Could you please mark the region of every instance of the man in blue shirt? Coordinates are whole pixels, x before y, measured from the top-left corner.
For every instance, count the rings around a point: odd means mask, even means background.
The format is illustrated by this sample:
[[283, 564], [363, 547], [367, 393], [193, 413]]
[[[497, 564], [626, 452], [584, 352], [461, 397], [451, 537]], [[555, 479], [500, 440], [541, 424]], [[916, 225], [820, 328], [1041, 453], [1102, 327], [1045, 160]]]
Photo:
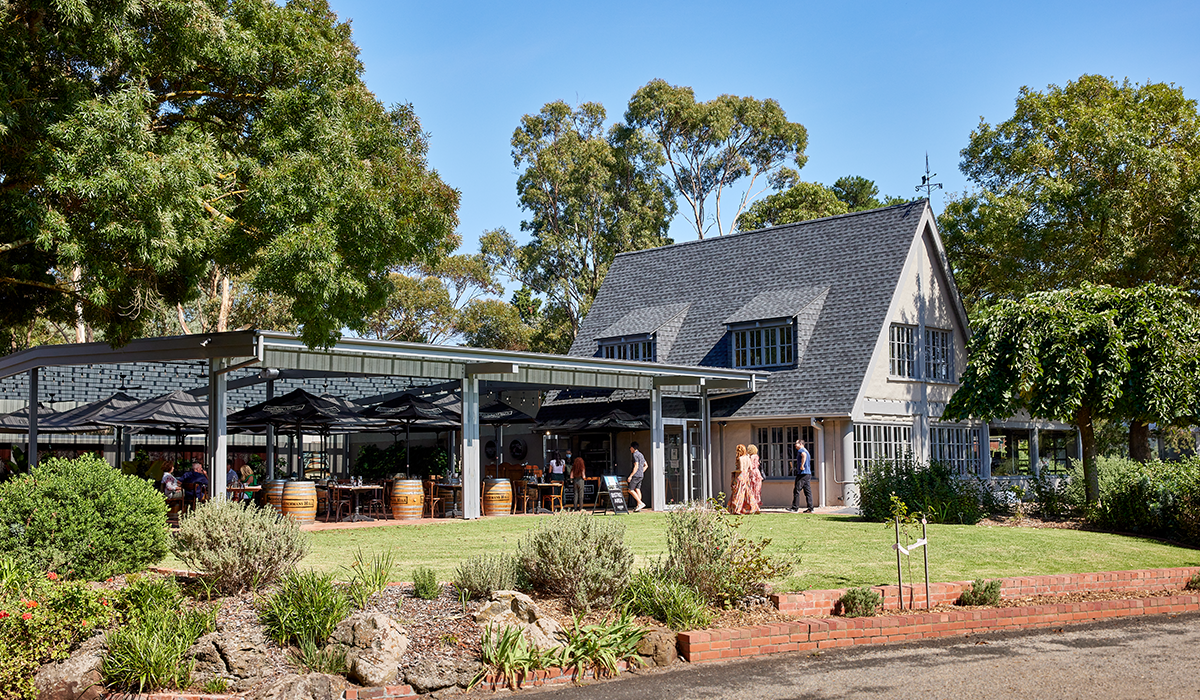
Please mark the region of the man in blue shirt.
[[192, 466], [192, 470], [187, 472], [178, 478], [179, 483], [183, 486], [184, 491], [185, 501], [192, 502], [198, 500], [204, 500], [207, 495], [209, 482], [201, 463], [195, 461]]
[[795, 443], [796, 458], [794, 492], [792, 504], [789, 510], [793, 512], [798, 512], [801, 491], [803, 491], [806, 502], [806, 513], [814, 513], [810, 482], [812, 474], [812, 460], [809, 452], [799, 438]]

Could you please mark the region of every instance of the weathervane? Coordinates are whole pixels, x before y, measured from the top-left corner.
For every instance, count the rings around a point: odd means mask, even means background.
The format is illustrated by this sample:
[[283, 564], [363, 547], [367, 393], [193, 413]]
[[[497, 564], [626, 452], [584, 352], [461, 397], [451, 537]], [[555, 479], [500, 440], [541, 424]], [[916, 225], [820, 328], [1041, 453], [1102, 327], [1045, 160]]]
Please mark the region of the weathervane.
[[922, 183], [914, 188], [918, 192], [922, 189], [926, 189], [926, 198], [931, 200], [931, 192], [935, 189], [943, 189], [942, 183], [935, 183], [931, 181], [938, 174], [930, 172], [928, 154], [927, 152], [925, 157], [926, 163], [926, 168], [925, 173], [922, 177]]

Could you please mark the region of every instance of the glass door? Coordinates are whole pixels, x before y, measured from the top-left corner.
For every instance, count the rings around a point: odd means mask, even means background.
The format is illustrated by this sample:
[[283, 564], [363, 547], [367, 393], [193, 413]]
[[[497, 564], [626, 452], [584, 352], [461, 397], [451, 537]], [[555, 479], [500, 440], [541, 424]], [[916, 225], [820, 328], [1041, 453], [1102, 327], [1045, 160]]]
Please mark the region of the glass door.
[[684, 503], [688, 496], [687, 486], [688, 475], [685, 463], [684, 431], [682, 426], [676, 425], [664, 425], [665, 437], [665, 501], [667, 505]]
[[689, 500], [698, 501], [704, 499], [703, 490], [705, 475], [704, 453], [702, 442], [702, 432], [700, 422], [692, 421], [688, 424], [687, 440], [689, 496]]

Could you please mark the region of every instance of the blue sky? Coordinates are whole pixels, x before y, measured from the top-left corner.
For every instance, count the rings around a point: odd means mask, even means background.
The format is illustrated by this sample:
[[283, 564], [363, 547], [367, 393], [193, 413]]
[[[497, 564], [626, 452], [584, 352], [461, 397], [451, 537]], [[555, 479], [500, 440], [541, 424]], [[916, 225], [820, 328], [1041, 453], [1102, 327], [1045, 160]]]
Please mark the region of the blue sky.
[[[712, 2], [526, 3], [401, 2], [393, 0], [330, 0], [333, 11], [352, 22], [369, 86], [384, 103], [411, 102], [431, 137], [429, 161], [462, 196], [459, 230], [466, 250], [475, 250], [480, 232], [500, 225], [517, 234], [523, 215], [517, 204], [509, 141], [522, 116], [553, 100], [601, 102], [612, 120], [619, 120], [633, 91], [655, 78], [693, 87], [699, 100], [726, 93], [778, 99], [790, 119], [806, 125], [810, 139], [802, 178], [829, 184], [841, 175], [856, 174], [875, 180], [884, 194], [912, 195], [923, 171], [925, 153], [948, 191], [961, 191], [968, 185], [958, 169], [959, 154], [981, 116], [994, 123], [1010, 116], [1019, 88], [1063, 84], [1085, 73], [1180, 85], [1193, 100], [1200, 95], [1200, 2], [821, 3]], [[695, 238], [681, 213], [671, 231], [677, 241]], [[943, 198], [935, 193], [934, 206], [940, 211]]]

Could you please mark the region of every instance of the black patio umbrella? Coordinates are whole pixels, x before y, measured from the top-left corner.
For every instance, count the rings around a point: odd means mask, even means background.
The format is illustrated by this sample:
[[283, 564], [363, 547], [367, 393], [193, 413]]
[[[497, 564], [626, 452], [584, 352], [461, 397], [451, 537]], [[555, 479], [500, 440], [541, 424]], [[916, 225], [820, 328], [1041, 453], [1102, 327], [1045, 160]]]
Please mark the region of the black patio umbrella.
[[410, 471], [411, 466], [410, 453], [410, 439], [411, 429], [414, 425], [425, 428], [454, 428], [460, 424], [460, 417], [450, 408], [436, 404], [413, 394], [403, 394], [365, 409], [361, 414], [365, 417], [385, 419], [389, 423], [395, 425], [403, 424], [405, 428], [406, 440], [405, 456], [406, 460], [406, 473]]
[[648, 421], [619, 409], [614, 409], [585, 423], [585, 430], [607, 430], [611, 431], [634, 430], [644, 430], [650, 427]]
[[50, 415], [43, 421], [39, 414], [39, 427], [61, 430], [85, 430], [101, 428], [107, 426], [98, 422], [101, 419], [140, 403], [140, 400], [122, 392], [117, 392], [107, 398], [81, 405], [71, 409]]
[[106, 425], [124, 428], [140, 428], [144, 430], [152, 430], [162, 427], [169, 429], [176, 436], [177, 455], [181, 457], [184, 433], [203, 433], [208, 429], [209, 414], [207, 397], [203, 397], [181, 390], [136, 403], [123, 409], [115, 410], [94, 419], [94, 423], [101, 426]]
[[[0, 416], [0, 432], [15, 432], [21, 433], [29, 431], [29, 408], [27, 406], [10, 413]], [[39, 431], [44, 427], [43, 416], [48, 417], [58, 414], [54, 410], [39, 402], [38, 407], [38, 425]]]
[[[317, 396], [301, 389], [296, 389], [290, 393], [270, 399], [231, 414], [227, 420], [228, 424], [245, 427], [273, 425], [279, 428], [293, 428], [299, 441], [305, 428], [327, 433], [335, 429], [344, 431], [376, 429], [386, 424], [382, 420], [366, 418], [349, 403], [335, 397]], [[301, 470], [297, 458], [296, 471]]]

